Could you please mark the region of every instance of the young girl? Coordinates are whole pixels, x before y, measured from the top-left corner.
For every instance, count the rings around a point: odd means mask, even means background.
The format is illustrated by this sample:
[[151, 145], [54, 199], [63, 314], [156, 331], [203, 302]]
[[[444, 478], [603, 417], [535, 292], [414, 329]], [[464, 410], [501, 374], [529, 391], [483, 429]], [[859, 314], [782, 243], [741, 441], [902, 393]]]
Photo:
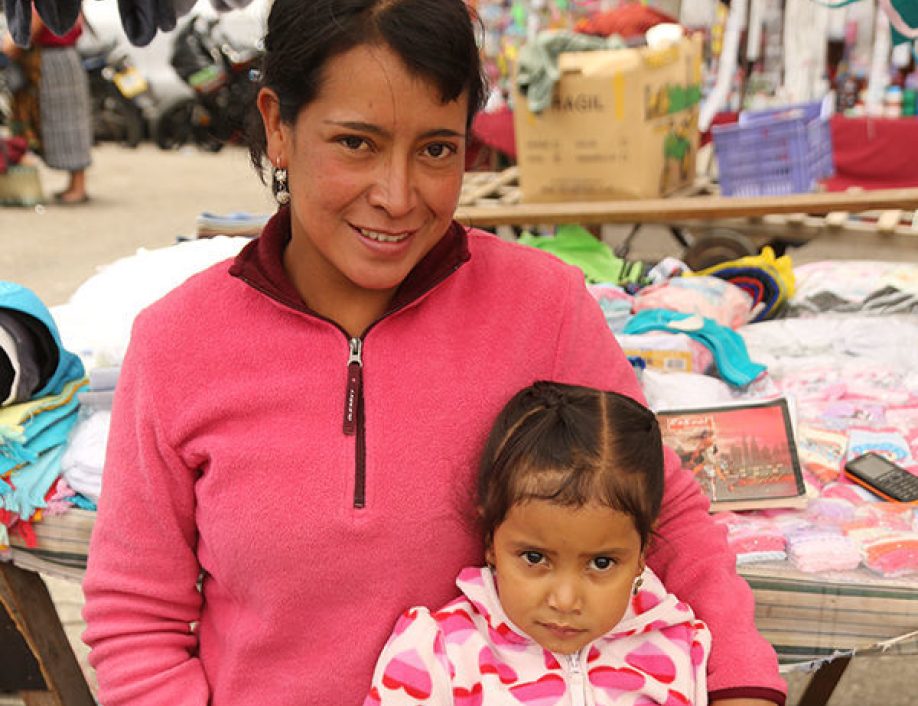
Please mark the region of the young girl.
[[706, 664], [710, 646], [710, 632], [685, 604], [667, 592], [644, 560], [663, 495], [663, 453], [659, 427], [653, 413], [623, 394], [539, 381], [515, 395], [499, 414], [485, 448], [479, 472], [477, 503], [485, 541], [487, 568], [464, 568], [456, 581], [463, 595], [433, 614], [424, 607], [413, 607], [400, 618], [376, 666], [372, 688], [363, 706], [382, 704], [532, 705], [581, 704], [706, 704]]

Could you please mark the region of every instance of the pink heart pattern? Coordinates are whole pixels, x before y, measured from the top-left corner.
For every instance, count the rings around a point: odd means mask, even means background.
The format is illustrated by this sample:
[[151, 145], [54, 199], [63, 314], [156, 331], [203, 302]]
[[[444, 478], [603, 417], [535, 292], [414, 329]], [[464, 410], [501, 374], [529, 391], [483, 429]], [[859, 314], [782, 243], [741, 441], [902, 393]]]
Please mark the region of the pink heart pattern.
[[676, 665], [668, 655], [653, 643], [646, 643], [639, 646], [627, 655], [626, 662], [633, 667], [646, 673], [664, 684], [669, 684], [674, 681], [677, 671]]
[[693, 629], [687, 624], [680, 624], [661, 629], [661, 634], [670, 642], [680, 647], [684, 650], [688, 650], [692, 640]]
[[434, 616], [445, 637], [448, 644], [464, 644], [472, 634], [474, 634], [476, 629], [473, 620], [469, 614], [461, 610], [450, 613], [439, 613]]
[[588, 676], [590, 684], [601, 689], [613, 698], [623, 693], [635, 691], [643, 687], [646, 681], [644, 675], [633, 669], [626, 667], [619, 668], [608, 666], [599, 666], [589, 671]]
[[480, 682], [476, 682], [469, 690], [461, 687], [453, 687], [453, 698], [455, 706], [481, 706], [483, 699], [482, 686]]
[[447, 671], [451, 678], [455, 678], [455, 669], [451, 661], [449, 661], [446, 650], [445, 639], [442, 632], [438, 632], [434, 638], [433, 653], [439, 662]]
[[403, 613], [393, 630], [393, 637], [400, 635], [406, 631], [408, 627], [417, 617], [417, 608], [411, 608]]
[[660, 603], [660, 598], [650, 591], [642, 590], [632, 597], [632, 605], [635, 613], [640, 614], [645, 613]]
[[527, 650], [529, 643], [527, 639], [517, 634], [505, 623], [501, 623], [495, 628], [488, 626], [488, 634], [492, 642], [499, 647], [521, 650]]
[[543, 650], [543, 653], [545, 668], [549, 670], [557, 670], [561, 668], [561, 666], [555, 656], [551, 652], [547, 650]]
[[566, 692], [566, 688], [563, 678], [556, 674], [547, 674], [536, 681], [518, 685], [510, 688], [511, 693], [517, 701], [528, 706], [554, 706]]
[[666, 700], [662, 706], [690, 706], [690, 700], [684, 695], [676, 691], [670, 690]]
[[418, 699], [423, 699], [429, 697], [432, 691], [432, 685], [431, 678], [420, 656], [416, 650], [409, 650], [395, 655], [385, 668], [382, 680], [383, 686], [394, 691], [402, 688], [408, 695]]
[[692, 664], [697, 667], [702, 664], [705, 658], [705, 649], [703, 645], [697, 641], [693, 641], [690, 652]]
[[479, 654], [479, 669], [482, 675], [489, 674], [495, 674], [503, 684], [509, 684], [518, 680], [518, 675], [507, 663], [500, 661], [489, 647], [485, 646], [481, 650]]

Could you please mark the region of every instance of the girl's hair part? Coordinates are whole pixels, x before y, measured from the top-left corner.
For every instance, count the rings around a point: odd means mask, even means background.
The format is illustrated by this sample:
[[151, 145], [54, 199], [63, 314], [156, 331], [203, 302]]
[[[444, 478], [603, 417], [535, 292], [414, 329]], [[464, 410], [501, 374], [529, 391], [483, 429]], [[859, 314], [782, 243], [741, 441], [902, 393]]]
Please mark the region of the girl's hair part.
[[485, 544], [490, 545], [495, 531], [515, 504], [535, 499], [546, 500], [565, 506], [580, 507], [595, 502], [632, 516], [644, 549], [648, 545], [662, 503], [664, 466], [663, 447], [658, 422], [653, 412], [631, 398], [617, 393], [554, 382], [539, 381], [517, 393], [500, 412], [486, 442], [480, 463], [477, 487], [477, 507]]
[[[482, 33], [481, 20], [463, 0], [274, 0], [267, 21], [259, 84], [253, 95], [262, 87], [271, 88], [279, 96], [281, 121], [292, 125], [302, 109], [316, 99], [321, 87], [326, 66], [334, 57], [359, 46], [383, 46], [397, 54], [412, 73], [436, 86], [444, 103], [456, 100], [465, 92], [468, 97], [467, 127], [487, 98], [487, 86], [482, 70], [476, 32]], [[246, 134], [251, 162], [263, 181], [265, 177], [266, 140], [261, 117], [253, 99], [247, 119]]]

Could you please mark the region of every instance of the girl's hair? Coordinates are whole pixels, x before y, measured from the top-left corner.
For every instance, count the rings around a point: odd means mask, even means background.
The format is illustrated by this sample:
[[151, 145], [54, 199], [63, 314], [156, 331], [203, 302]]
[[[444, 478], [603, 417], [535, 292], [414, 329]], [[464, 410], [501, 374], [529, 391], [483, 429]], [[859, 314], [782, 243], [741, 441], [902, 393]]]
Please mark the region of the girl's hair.
[[[385, 46], [398, 55], [410, 71], [436, 86], [444, 103], [458, 99], [465, 91], [468, 96], [468, 125], [486, 100], [486, 89], [475, 32], [480, 22], [463, 0], [274, 0], [267, 22], [261, 71], [260, 87], [271, 88], [279, 96], [281, 120], [292, 125], [302, 109], [314, 100], [320, 91], [325, 68], [331, 59], [358, 46], [370, 45]], [[263, 176], [266, 140], [260, 115], [253, 104], [246, 127], [252, 165]]]
[[548, 500], [565, 506], [579, 507], [596, 501], [632, 517], [644, 548], [649, 542], [660, 508], [663, 492], [663, 447], [657, 419], [651, 411], [632, 399], [616, 393], [552, 382], [539, 381], [517, 393], [500, 412], [485, 445], [478, 476], [477, 503], [486, 547], [490, 545], [495, 531], [514, 504], [534, 499]]

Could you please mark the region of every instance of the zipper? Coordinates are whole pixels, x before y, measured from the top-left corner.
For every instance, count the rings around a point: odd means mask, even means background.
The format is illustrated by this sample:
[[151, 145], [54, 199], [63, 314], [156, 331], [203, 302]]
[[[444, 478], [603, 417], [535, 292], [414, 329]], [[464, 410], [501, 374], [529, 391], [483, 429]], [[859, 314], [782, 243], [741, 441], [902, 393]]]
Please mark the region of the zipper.
[[347, 377], [343, 423], [343, 431], [345, 435], [355, 436], [355, 483], [353, 503], [355, 508], [365, 508], [366, 496], [365, 433], [363, 421], [362, 388], [362, 352], [363, 342], [360, 337], [350, 337], [349, 342], [349, 355], [347, 363]]
[[[342, 332], [348, 340], [350, 353], [347, 363], [347, 379], [343, 425], [343, 433], [348, 436], [355, 436], [355, 484], [353, 507], [362, 510], [366, 504], [366, 451], [364, 421], [362, 380], [362, 356], [363, 338], [351, 336], [340, 324], [305, 307], [300, 303], [283, 299], [267, 288], [254, 282], [243, 274], [237, 274], [238, 278], [257, 291], [293, 310], [301, 312], [330, 324]], [[398, 312], [417, 301], [438, 286], [461, 267], [468, 260], [464, 260], [453, 265], [438, 278], [430, 282], [418, 296], [384, 313], [382, 317], [372, 322], [363, 333], [363, 337], [380, 321]]]
[[572, 706], [585, 706], [584, 679], [580, 660], [581, 652], [567, 656], [569, 671], [569, 676], [571, 699]]

